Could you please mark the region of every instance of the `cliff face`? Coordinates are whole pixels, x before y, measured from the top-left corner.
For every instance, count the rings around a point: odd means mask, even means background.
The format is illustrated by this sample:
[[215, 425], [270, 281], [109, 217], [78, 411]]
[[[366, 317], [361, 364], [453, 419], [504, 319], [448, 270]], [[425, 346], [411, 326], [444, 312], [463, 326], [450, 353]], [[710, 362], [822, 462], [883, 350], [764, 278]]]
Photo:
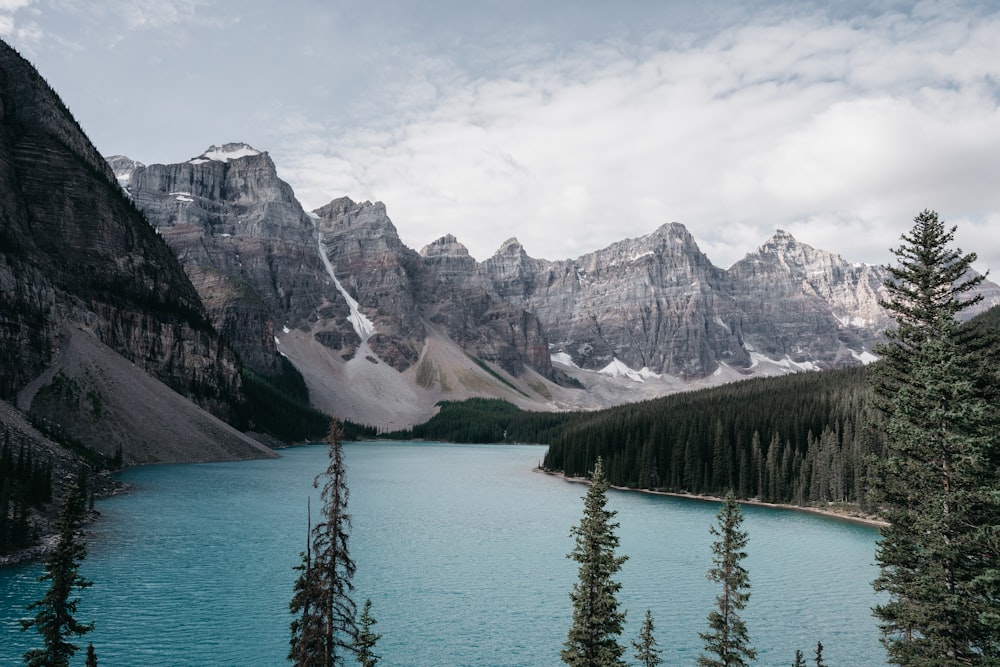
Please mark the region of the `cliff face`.
[[303, 211], [290, 187], [279, 178], [269, 156], [241, 143], [210, 147], [205, 153], [184, 163], [142, 165], [120, 155], [108, 159], [120, 182], [177, 254], [203, 302], [214, 325], [238, 351], [244, 363], [269, 375], [278, 370], [274, 336], [276, 328], [307, 326], [321, 318], [320, 308], [345, 306], [333, 288], [317, 250], [313, 221]]
[[547, 342], [538, 319], [524, 308], [503, 300], [479, 274], [476, 262], [454, 237], [444, 237], [417, 253], [402, 244], [383, 204], [357, 203], [342, 197], [315, 211], [324, 250], [343, 287], [369, 312], [376, 329], [368, 340], [370, 348], [399, 370], [405, 370], [418, 359], [429, 324], [437, 327], [474, 357], [495, 364], [515, 377], [521, 375], [527, 365], [545, 376], [551, 373]]
[[681, 224], [670, 224], [645, 237], [623, 241], [573, 260], [550, 262], [530, 259], [516, 241], [508, 241], [482, 268], [498, 292], [513, 303], [520, 303], [537, 315], [553, 345], [553, 352], [587, 370], [602, 370], [618, 361], [632, 368], [684, 377], [698, 377], [718, 359], [741, 366], [748, 360], [730, 323], [734, 315], [732, 297], [724, 291], [725, 273], [713, 266]]
[[[237, 358], [211, 329], [198, 296], [169, 247], [119, 189], [115, 176], [58, 98], [31, 65], [9, 47], [0, 42], [0, 363], [0, 398], [13, 399], [57, 361], [67, 331], [81, 331], [158, 380], [222, 417], [232, 417], [241, 398], [241, 383]], [[86, 444], [98, 446], [99, 428]]]

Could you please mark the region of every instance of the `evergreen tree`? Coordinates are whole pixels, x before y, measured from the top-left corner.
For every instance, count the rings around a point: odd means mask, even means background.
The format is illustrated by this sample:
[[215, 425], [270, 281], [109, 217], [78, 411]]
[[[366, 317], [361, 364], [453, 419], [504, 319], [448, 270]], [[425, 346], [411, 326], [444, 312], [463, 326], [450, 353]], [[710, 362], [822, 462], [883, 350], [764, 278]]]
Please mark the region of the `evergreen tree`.
[[344, 664], [344, 651], [352, 651], [357, 635], [356, 608], [351, 597], [355, 567], [348, 550], [348, 533], [351, 518], [347, 512], [349, 491], [346, 482], [346, 467], [343, 460], [343, 433], [337, 420], [330, 425], [326, 440], [329, 448], [329, 463], [326, 472], [315, 479], [314, 486], [318, 486], [321, 477], [325, 479], [320, 496], [323, 505], [321, 521], [312, 527], [311, 541], [298, 569], [300, 573], [295, 583], [290, 608], [295, 617], [291, 624], [290, 659], [298, 666], [332, 667]]
[[584, 514], [579, 525], [572, 528], [571, 533], [575, 538], [575, 548], [567, 557], [579, 563], [578, 581], [569, 595], [573, 605], [573, 619], [561, 656], [564, 663], [573, 667], [625, 667], [621, 658], [626, 648], [617, 642], [623, 630], [625, 612], [618, 610], [617, 595], [621, 587], [613, 578], [628, 557], [614, 554], [620, 542], [614, 530], [620, 525], [612, 521], [617, 512], [606, 509], [608, 483], [606, 479], [602, 459], [598, 457], [591, 475], [591, 481], [585, 497]]
[[647, 609], [644, 621], [639, 633], [638, 639], [632, 642], [633, 647], [637, 650], [633, 657], [638, 660], [642, 667], [655, 667], [663, 663], [658, 646], [653, 634], [654, 626], [651, 610]]
[[358, 625], [358, 632], [354, 647], [359, 664], [363, 667], [375, 667], [381, 657], [374, 653], [375, 645], [382, 636], [371, 629], [378, 622], [371, 614], [371, 599], [366, 599]]
[[27, 610], [37, 610], [34, 618], [21, 620], [22, 631], [34, 627], [43, 638], [44, 648], [30, 650], [24, 654], [25, 664], [31, 667], [68, 667], [70, 659], [79, 647], [69, 641], [75, 635], [81, 636], [92, 630], [94, 624], [82, 624], [75, 619], [79, 598], [72, 598], [74, 589], [85, 589], [93, 583], [80, 576], [78, 569], [86, 554], [86, 546], [79, 533], [84, 513], [84, 501], [79, 484], [73, 483], [66, 492], [58, 523], [59, 539], [55, 548], [46, 559], [44, 572], [39, 578], [40, 582], [51, 581], [50, 588], [42, 599], [29, 604]]
[[825, 667], [825, 664], [823, 660], [823, 646], [821, 642], [817, 642], [815, 654], [815, 667]]
[[96, 653], [94, 647], [92, 643], [90, 643], [87, 648], [86, 656], [85, 667], [98, 667], [98, 663]]
[[718, 526], [712, 526], [709, 531], [719, 539], [712, 544], [713, 566], [706, 575], [709, 580], [721, 584], [723, 590], [717, 599], [717, 608], [708, 615], [709, 631], [699, 635], [705, 643], [705, 652], [698, 659], [698, 667], [743, 667], [756, 658], [756, 651], [750, 645], [745, 623], [739, 616], [750, 597], [748, 572], [741, 564], [746, 555], [747, 532], [739, 530], [743, 520], [740, 505], [729, 492], [717, 516]]
[[803, 654], [801, 650], [796, 650], [794, 661], [792, 667], [806, 667]]
[[876, 490], [887, 525], [875, 553], [881, 570], [874, 589], [888, 593], [888, 601], [875, 608], [891, 664], [905, 665], [995, 665], [1000, 658], [1000, 507], [996, 405], [999, 397], [995, 359], [986, 360], [981, 337], [960, 327], [954, 315], [980, 298], [962, 298], [984, 279], [967, 273], [977, 256], [949, 248], [956, 227], [946, 228], [934, 212], [925, 210], [915, 218], [913, 230], [901, 237], [905, 244], [893, 250], [899, 261], [886, 285], [890, 298], [882, 304], [896, 317], [896, 328], [886, 332], [886, 343], [877, 349], [883, 358], [872, 377], [888, 451], [877, 476]]

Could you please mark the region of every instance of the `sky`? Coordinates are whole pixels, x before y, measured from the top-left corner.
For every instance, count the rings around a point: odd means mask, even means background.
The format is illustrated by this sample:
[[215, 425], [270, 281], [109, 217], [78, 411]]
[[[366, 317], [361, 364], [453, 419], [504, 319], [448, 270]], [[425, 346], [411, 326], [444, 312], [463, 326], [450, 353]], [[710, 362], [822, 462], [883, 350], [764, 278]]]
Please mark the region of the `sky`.
[[416, 250], [450, 232], [480, 261], [489, 258], [507, 238], [517, 237], [532, 257], [555, 260], [580, 256], [625, 238], [643, 236], [670, 222], [682, 222], [714, 264], [727, 268], [782, 228], [800, 241], [856, 262], [896, 263], [892, 252], [919, 212], [931, 208], [957, 227], [955, 246], [979, 254], [978, 270], [1000, 266], [1000, 2], [807, 1], [529, 0], [0, 0], [0, 35], [39, 68], [104, 155], [127, 155], [146, 164], [182, 162], [222, 143], [241, 141], [267, 152], [308, 211], [339, 197], [383, 202], [404, 243]]

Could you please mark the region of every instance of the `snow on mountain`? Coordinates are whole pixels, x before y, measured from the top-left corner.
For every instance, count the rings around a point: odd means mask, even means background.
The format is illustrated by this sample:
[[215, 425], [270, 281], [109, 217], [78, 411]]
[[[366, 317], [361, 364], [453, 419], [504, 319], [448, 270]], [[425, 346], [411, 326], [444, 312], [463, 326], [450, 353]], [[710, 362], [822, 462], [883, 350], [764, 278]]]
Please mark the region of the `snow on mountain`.
[[349, 306], [350, 314], [348, 318], [355, 331], [364, 343], [375, 332], [375, 327], [373, 322], [361, 312], [359, 304], [343, 286], [336, 276], [332, 265], [323, 245], [322, 235], [318, 241], [320, 257], [329, 275]]
[[262, 153], [245, 143], [238, 142], [236, 143], [226, 143], [220, 147], [213, 145], [208, 148], [204, 153], [188, 161], [190, 164], [200, 164], [210, 161], [215, 161], [226, 162], [244, 157], [260, 155]]

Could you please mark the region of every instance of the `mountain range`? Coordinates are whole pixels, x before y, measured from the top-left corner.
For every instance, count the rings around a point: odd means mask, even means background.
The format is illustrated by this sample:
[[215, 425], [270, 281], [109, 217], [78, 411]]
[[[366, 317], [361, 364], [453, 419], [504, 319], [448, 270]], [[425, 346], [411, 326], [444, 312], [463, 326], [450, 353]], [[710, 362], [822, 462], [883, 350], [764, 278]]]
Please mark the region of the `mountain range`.
[[[416, 251], [403, 244], [383, 204], [341, 198], [306, 212], [267, 154], [240, 142], [214, 146], [183, 163], [143, 165], [124, 156], [102, 157], [59, 98], [33, 67], [10, 47], [0, 42], [0, 422], [5, 440], [55, 450], [55, 441], [126, 464], [267, 456], [271, 451], [246, 433], [255, 427], [244, 386], [247, 370], [264, 379], [280, 377], [289, 360], [303, 377], [313, 405], [330, 414], [383, 429], [399, 429], [428, 419], [439, 401], [496, 396], [534, 410], [592, 409], [750, 377], [866, 363], [889, 319], [878, 303], [886, 272], [801, 244], [781, 230], [727, 270], [712, 265], [683, 224], [672, 223], [571, 260], [533, 259], [515, 238], [480, 263], [450, 234]], [[1000, 287], [984, 282], [982, 308], [1000, 303]]]
[[[883, 267], [855, 263], [801, 243], [781, 230], [727, 270], [712, 265], [683, 224], [668, 223], [642, 237], [624, 240], [574, 259], [555, 261], [532, 258], [516, 239], [507, 240], [492, 257], [478, 263], [454, 236], [447, 235], [416, 251], [403, 245], [384, 204], [339, 198], [313, 211], [304, 211], [268, 156], [244, 143], [218, 145], [183, 163], [143, 165], [121, 155], [107, 158], [120, 184], [178, 256], [215, 324], [247, 364], [267, 373], [276, 351], [288, 357], [305, 377], [314, 404], [334, 415], [392, 430], [427, 419], [438, 401], [480, 396], [502, 397], [531, 410], [589, 409], [756, 376], [857, 365], [873, 360], [872, 347], [891, 320], [879, 304], [887, 274]], [[982, 309], [1000, 303], [1000, 287], [984, 282]]]

